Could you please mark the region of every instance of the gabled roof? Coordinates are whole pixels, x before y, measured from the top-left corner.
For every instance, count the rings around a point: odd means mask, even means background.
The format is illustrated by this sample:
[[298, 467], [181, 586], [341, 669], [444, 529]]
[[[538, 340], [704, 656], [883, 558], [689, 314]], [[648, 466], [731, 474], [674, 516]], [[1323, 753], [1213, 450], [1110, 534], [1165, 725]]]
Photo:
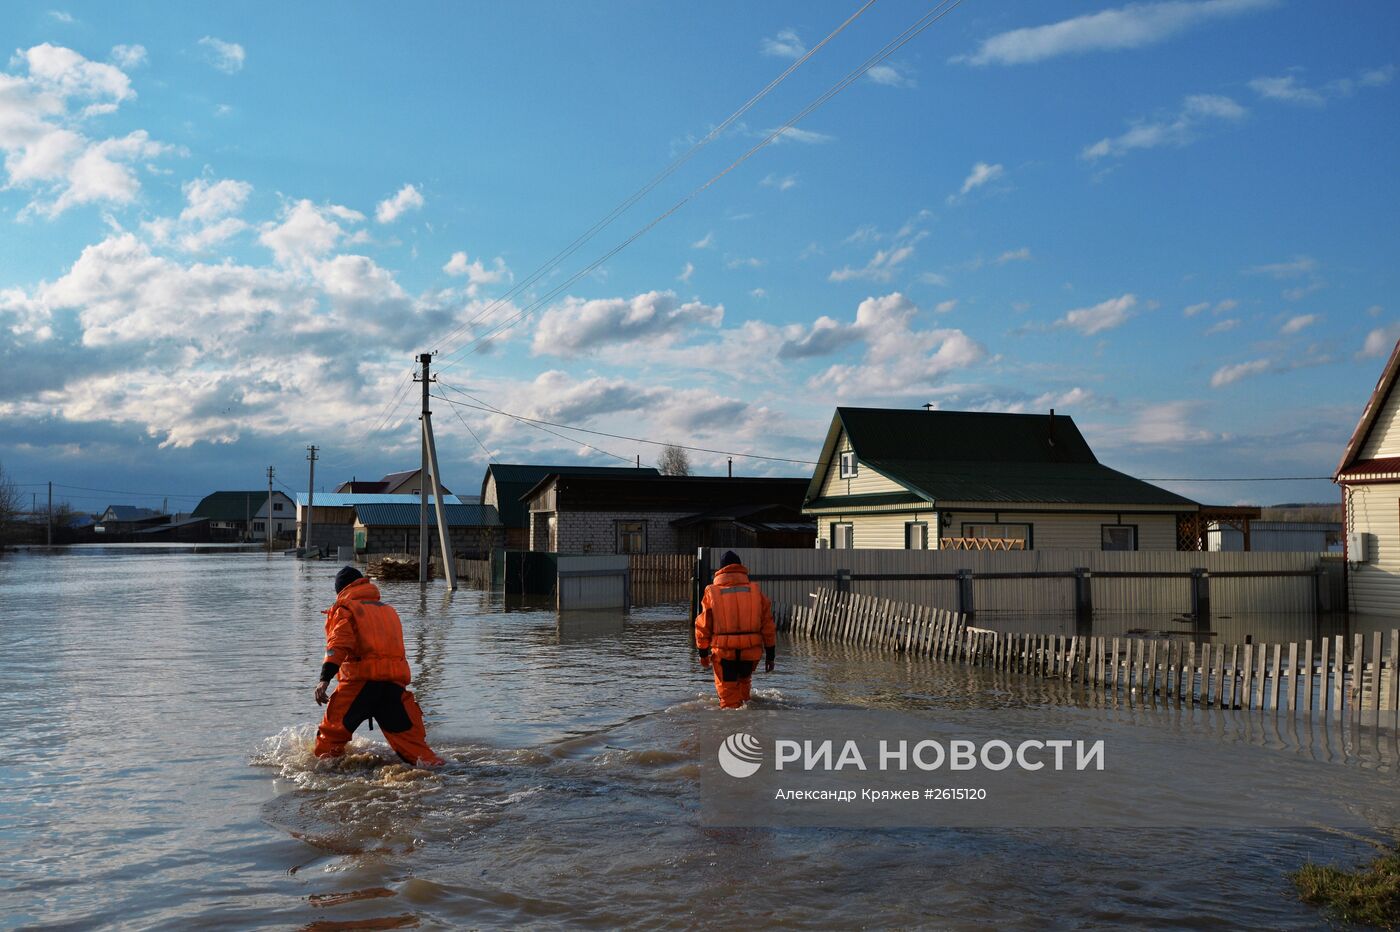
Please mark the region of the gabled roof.
[[112, 505], [103, 512], [104, 517], [109, 511], [115, 520], [120, 522], [144, 520], [155, 517], [159, 514], [155, 509], [128, 505]]
[[550, 473], [522, 496], [522, 504], [536, 497], [554, 483], [558, 498], [556, 503], [559, 511], [609, 511], [632, 512], [679, 511], [706, 511], [730, 505], [755, 506], [787, 505], [799, 510], [807, 480], [803, 478], [694, 476], [632, 476]]
[[[1400, 340], [1397, 341], [1373, 392], [1347, 445], [1334, 475], [1335, 482], [1348, 472], [1360, 474], [1366, 473], [1371, 463], [1359, 460], [1360, 454], [1400, 374]], [[1369, 469], [1370, 474], [1390, 471], [1388, 467], [1382, 466]]]
[[[265, 489], [248, 491], [219, 491], [205, 496], [191, 513], [192, 517], [207, 518], [218, 521], [245, 521], [250, 515], [256, 515], [261, 507], [265, 506], [269, 492]], [[272, 494], [290, 502], [290, 497], [278, 489]]]
[[[417, 527], [419, 523], [420, 509], [419, 504], [401, 503], [369, 503], [355, 506], [357, 520], [366, 526]], [[496, 508], [492, 506], [449, 504], [444, 506], [447, 527], [498, 527], [501, 523]], [[430, 506], [428, 510], [427, 525], [436, 528], [436, 509]]]
[[507, 527], [525, 528], [528, 522], [528, 512], [520, 498], [545, 477], [552, 474], [571, 475], [615, 475], [636, 477], [659, 476], [659, 471], [652, 467], [616, 467], [501, 464], [489, 464], [482, 482], [481, 501], [485, 500], [487, 481], [495, 477], [501, 522]]
[[[317, 491], [314, 496], [314, 507], [349, 507], [360, 504], [372, 504], [376, 503], [389, 504], [399, 503], [416, 504], [420, 496], [409, 493], [355, 493], [323, 492]], [[453, 495], [444, 493], [444, 497], [448, 504], [479, 504], [479, 499], [474, 496]], [[309, 497], [307, 492], [297, 492], [296, 497], [297, 507], [306, 507]]]
[[1094, 504], [1177, 506], [1194, 511], [1195, 502], [1100, 464], [1072, 419], [1068, 416], [838, 407], [807, 493], [809, 505], [817, 499], [843, 430], [859, 460], [928, 502]]

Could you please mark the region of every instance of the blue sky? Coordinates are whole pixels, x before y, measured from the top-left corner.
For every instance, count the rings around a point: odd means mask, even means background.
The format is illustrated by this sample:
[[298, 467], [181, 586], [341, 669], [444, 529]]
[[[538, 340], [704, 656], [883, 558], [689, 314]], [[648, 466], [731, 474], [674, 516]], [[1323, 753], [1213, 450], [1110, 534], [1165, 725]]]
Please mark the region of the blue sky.
[[[743, 156], [934, 7], [879, 0], [804, 61], [800, 58], [862, 6], [852, 3], [300, 4], [17, 4], [6, 8], [0, 82], [0, 463], [15, 482], [61, 482], [60, 495], [82, 509], [260, 485], [269, 463], [291, 488], [305, 488], [305, 445], [322, 447], [318, 486], [417, 464], [414, 386], [403, 383], [416, 352], [437, 351], [447, 395], [524, 416], [636, 437], [810, 461], [836, 404], [1069, 413], [1106, 463], [1151, 480], [1329, 475], [1400, 329], [1397, 301], [1398, 9], [1382, 1], [1330, 6], [1289, 0], [1179, 0], [1128, 5], [968, 0], [597, 267], [593, 263]], [[448, 485], [474, 492], [489, 453], [501, 462], [654, 460], [657, 446], [565, 432], [566, 440], [501, 415], [437, 403], [435, 421]], [[1163, 482], [1209, 503], [1336, 500], [1330, 482]], [[793, 72], [623, 215], [557, 266], [548, 261], [799, 60]], [[736, 472], [801, 475], [801, 464], [739, 459]], [[725, 457], [695, 454], [699, 471], [722, 472]]]

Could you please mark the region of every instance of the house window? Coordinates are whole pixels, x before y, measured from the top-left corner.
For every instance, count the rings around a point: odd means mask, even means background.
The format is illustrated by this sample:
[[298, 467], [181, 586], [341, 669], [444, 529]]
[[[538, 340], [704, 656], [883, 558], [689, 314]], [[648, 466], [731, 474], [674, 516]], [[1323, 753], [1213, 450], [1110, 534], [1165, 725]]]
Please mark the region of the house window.
[[264, 522], [258, 521], [253, 522], [253, 531], [263, 531], [265, 527]]
[[832, 549], [853, 549], [853, 527], [852, 523], [833, 522], [831, 526]]
[[1033, 549], [1032, 524], [963, 524], [963, 537], [970, 538], [1010, 540], [1018, 540], [1022, 542], [1020, 549]]
[[842, 452], [840, 459], [840, 478], [845, 479], [855, 478], [858, 473], [858, 465], [856, 455], [853, 451]]
[[640, 554], [646, 552], [646, 523], [642, 521], [620, 521], [615, 522], [617, 547], [616, 552], [620, 554]]
[[1137, 527], [1133, 525], [1101, 525], [1101, 550], [1106, 551], [1134, 551], [1138, 550]]
[[273, 502], [273, 511], [283, 511], [283, 502]]
[[928, 524], [923, 522], [910, 522], [905, 524], [905, 549], [922, 550], [928, 549]]

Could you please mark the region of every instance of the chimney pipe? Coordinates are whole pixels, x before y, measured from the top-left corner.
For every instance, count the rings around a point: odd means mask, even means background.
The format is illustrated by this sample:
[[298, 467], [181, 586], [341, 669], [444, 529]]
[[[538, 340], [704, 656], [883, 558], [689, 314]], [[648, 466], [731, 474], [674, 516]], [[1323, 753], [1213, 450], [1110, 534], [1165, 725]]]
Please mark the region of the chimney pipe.
[[1054, 431], [1055, 425], [1055, 411], [1051, 407], [1049, 415], [1048, 441], [1050, 446], [1054, 447], [1055, 443]]

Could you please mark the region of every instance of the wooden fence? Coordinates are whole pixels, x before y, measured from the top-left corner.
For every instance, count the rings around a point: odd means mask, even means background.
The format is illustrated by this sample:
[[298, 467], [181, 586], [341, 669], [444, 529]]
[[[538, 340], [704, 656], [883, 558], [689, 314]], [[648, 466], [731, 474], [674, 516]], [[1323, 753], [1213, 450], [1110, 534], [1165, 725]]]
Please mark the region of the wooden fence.
[[686, 601], [690, 596], [696, 561], [694, 554], [632, 554], [630, 558], [632, 601], [634, 605], [651, 605]]
[[1386, 653], [1383, 633], [1329, 638], [1290, 643], [1217, 645], [1156, 639], [1008, 633], [970, 626], [959, 613], [869, 596], [819, 589], [811, 606], [793, 606], [782, 614], [778, 627], [794, 636], [815, 638], [929, 656], [941, 660], [1047, 678], [1060, 678], [1089, 691], [1166, 703], [1221, 709], [1309, 711], [1357, 717], [1368, 712], [1400, 725], [1400, 629], [1391, 629]]

